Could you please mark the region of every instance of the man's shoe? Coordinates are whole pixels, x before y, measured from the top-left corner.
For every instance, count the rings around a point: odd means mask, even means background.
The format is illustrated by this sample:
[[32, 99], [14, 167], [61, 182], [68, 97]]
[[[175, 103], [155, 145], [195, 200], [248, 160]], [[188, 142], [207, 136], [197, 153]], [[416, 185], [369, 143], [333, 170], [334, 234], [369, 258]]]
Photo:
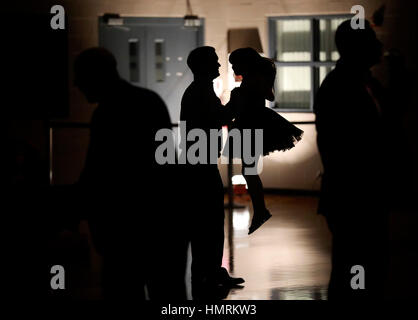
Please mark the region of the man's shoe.
[[223, 266], [222, 268], [220, 268], [217, 278], [218, 283], [225, 286], [235, 286], [243, 283], [246, 281], [242, 278], [239, 278], [231, 277], [228, 272]]

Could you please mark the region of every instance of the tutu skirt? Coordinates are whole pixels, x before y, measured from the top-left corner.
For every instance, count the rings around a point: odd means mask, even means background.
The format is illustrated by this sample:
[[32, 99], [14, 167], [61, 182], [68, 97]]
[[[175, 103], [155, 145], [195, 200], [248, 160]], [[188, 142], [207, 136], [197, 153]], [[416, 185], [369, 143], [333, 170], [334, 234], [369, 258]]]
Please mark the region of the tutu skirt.
[[[251, 153], [254, 154], [256, 141], [255, 136], [255, 129], [263, 129], [263, 156], [264, 156], [276, 151], [284, 151], [292, 149], [303, 136], [303, 131], [291, 123], [272, 109], [266, 107], [257, 108], [256, 112], [248, 112], [237, 117], [230, 127], [230, 130], [237, 129], [241, 132], [241, 137], [244, 137], [244, 129], [251, 129]], [[235, 143], [233, 138], [229, 139], [229, 134], [224, 150], [223, 155], [228, 156], [231, 152], [234, 158], [241, 158], [243, 153], [243, 138], [241, 142], [240, 154], [234, 154], [233, 149], [231, 144]]]

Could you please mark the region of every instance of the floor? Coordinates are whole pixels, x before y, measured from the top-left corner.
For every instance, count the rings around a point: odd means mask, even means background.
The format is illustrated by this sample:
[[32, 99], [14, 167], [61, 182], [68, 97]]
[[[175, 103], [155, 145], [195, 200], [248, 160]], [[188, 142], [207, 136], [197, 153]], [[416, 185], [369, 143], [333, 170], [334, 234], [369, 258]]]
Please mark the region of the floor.
[[[235, 196], [235, 202], [240, 208], [234, 209], [230, 215], [226, 209], [224, 264], [232, 276], [243, 277], [246, 281], [242, 289], [234, 289], [230, 291], [227, 300], [319, 300], [327, 298], [327, 287], [331, 269], [330, 259], [331, 243], [331, 236], [323, 216], [316, 214], [318, 198], [314, 196], [266, 195], [266, 204], [273, 216], [268, 222], [249, 237], [247, 233], [251, 217], [251, 201], [247, 195]], [[418, 238], [418, 218], [417, 211], [396, 210], [390, 215], [391, 237], [388, 252], [390, 263], [387, 284], [387, 298], [394, 299], [416, 298], [418, 283], [418, 250], [416, 245]], [[68, 289], [65, 294], [81, 299], [100, 299], [102, 295], [100, 284], [102, 260], [95, 251], [90, 238], [86, 221], [80, 224], [80, 236], [68, 234], [55, 244], [61, 256], [67, 257], [70, 262], [74, 255], [79, 256], [81, 251], [86, 253], [74, 261], [88, 261], [82, 264], [76, 263], [72, 271], [68, 273]], [[186, 279], [190, 299], [190, 267]]]
[[223, 265], [229, 270], [232, 275], [242, 277], [246, 280], [244, 288], [231, 290], [226, 300], [322, 300], [327, 298], [327, 288], [331, 267], [330, 261], [331, 237], [324, 218], [316, 213], [318, 198], [313, 196], [292, 196], [266, 195], [266, 204], [273, 216], [268, 222], [251, 235], [247, 235], [248, 227], [252, 213], [251, 202], [247, 195], [235, 197], [235, 203], [243, 207], [233, 211], [231, 220], [228, 216], [228, 211], [226, 211], [226, 231], [224, 257]]

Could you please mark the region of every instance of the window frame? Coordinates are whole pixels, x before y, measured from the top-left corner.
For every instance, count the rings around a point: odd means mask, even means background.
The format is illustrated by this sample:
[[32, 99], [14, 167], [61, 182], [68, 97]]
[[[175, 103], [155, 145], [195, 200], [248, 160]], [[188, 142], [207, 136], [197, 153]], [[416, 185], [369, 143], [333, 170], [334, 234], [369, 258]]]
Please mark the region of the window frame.
[[[320, 19], [335, 19], [337, 18], [348, 19], [354, 16], [353, 14], [329, 14], [325, 15], [306, 15], [284, 16], [276, 16], [268, 17], [269, 55], [274, 61], [277, 68], [284, 67], [310, 67], [311, 73], [310, 107], [306, 109], [292, 108], [280, 108], [275, 101], [269, 103], [271, 108], [279, 112], [306, 113], [312, 113], [313, 109], [315, 94], [320, 86], [319, 81], [319, 67], [334, 67], [337, 61], [319, 61], [320, 43], [320, 34], [319, 23]], [[276, 60], [277, 33], [276, 22], [280, 20], [310, 20], [311, 30], [311, 60], [307, 61], [293, 61], [285, 62]]]

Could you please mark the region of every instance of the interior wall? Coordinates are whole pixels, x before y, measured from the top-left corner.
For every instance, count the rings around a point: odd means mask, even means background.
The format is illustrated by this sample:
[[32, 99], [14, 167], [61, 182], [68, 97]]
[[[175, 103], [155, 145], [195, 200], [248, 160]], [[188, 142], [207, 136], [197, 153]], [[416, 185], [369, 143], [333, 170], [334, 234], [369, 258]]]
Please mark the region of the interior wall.
[[[401, 47], [406, 51], [412, 50], [412, 46], [405, 37], [397, 37], [392, 30], [403, 33], [409, 24], [402, 22], [402, 1], [386, 0], [283, 0], [279, 1], [265, 0], [191, 0], [193, 12], [201, 17], [205, 18], [205, 44], [215, 47], [222, 65], [220, 71], [224, 89], [221, 96], [224, 103], [228, 101], [227, 54], [227, 32], [228, 28], [255, 27], [259, 30], [264, 51], [268, 53], [268, 40], [267, 17], [282, 15], [309, 15], [349, 13], [351, 6], [359, 4], [364, 6], [367, 18], [383, 3], [387, 5], [386, 17], [388, 23], [377, 32], [379, 36], [385, 44]], [[72, 80], [72, 72], [71, 68], [74, 57], [84, 49], [98, 45], [98, 17], [106, 13], [117, 13], [127, 16], [158, 17], [183, 17], [186, 12], [186, 0], [180, 0], [75, 0], [60, 1], [65, 8], [68, 18], [69, 38], [70, 76]], [[285, 153], [278, 153], [265, 158], [262, 179], [266, 188], [275, 188], [313, 190], [318, 190], [320, 185], [319, 175], [322, 169], [316, 145], [316, 134], [314, 125], [304, 125], [300, 127], [305, 131], [304, 139], [294, 149]], [[73, 183], [78, 176], [84, 161], [87, 134], [83, 133], [77, 136], [60, 134], [54, 140], [57, 145], [61, 145], [59, 157], [55, 156], [56, 183]], [[88, 105], [79, 91], [70, 85], [70, 121], [88, 122], [95, 107]], [[282, 113], [289, 121], [313, 121], [315, 116], [311, 113]], [[407, 66], [411, 69], [416, 69], [415, 61], [409, 58]], [[221, 167], [222, 174], [225, 182], [226, 169]], [[72, 152], [79, 146], [83, 147], [77, 153]], [[238, 166], [234, 171], [239, 173]]]

